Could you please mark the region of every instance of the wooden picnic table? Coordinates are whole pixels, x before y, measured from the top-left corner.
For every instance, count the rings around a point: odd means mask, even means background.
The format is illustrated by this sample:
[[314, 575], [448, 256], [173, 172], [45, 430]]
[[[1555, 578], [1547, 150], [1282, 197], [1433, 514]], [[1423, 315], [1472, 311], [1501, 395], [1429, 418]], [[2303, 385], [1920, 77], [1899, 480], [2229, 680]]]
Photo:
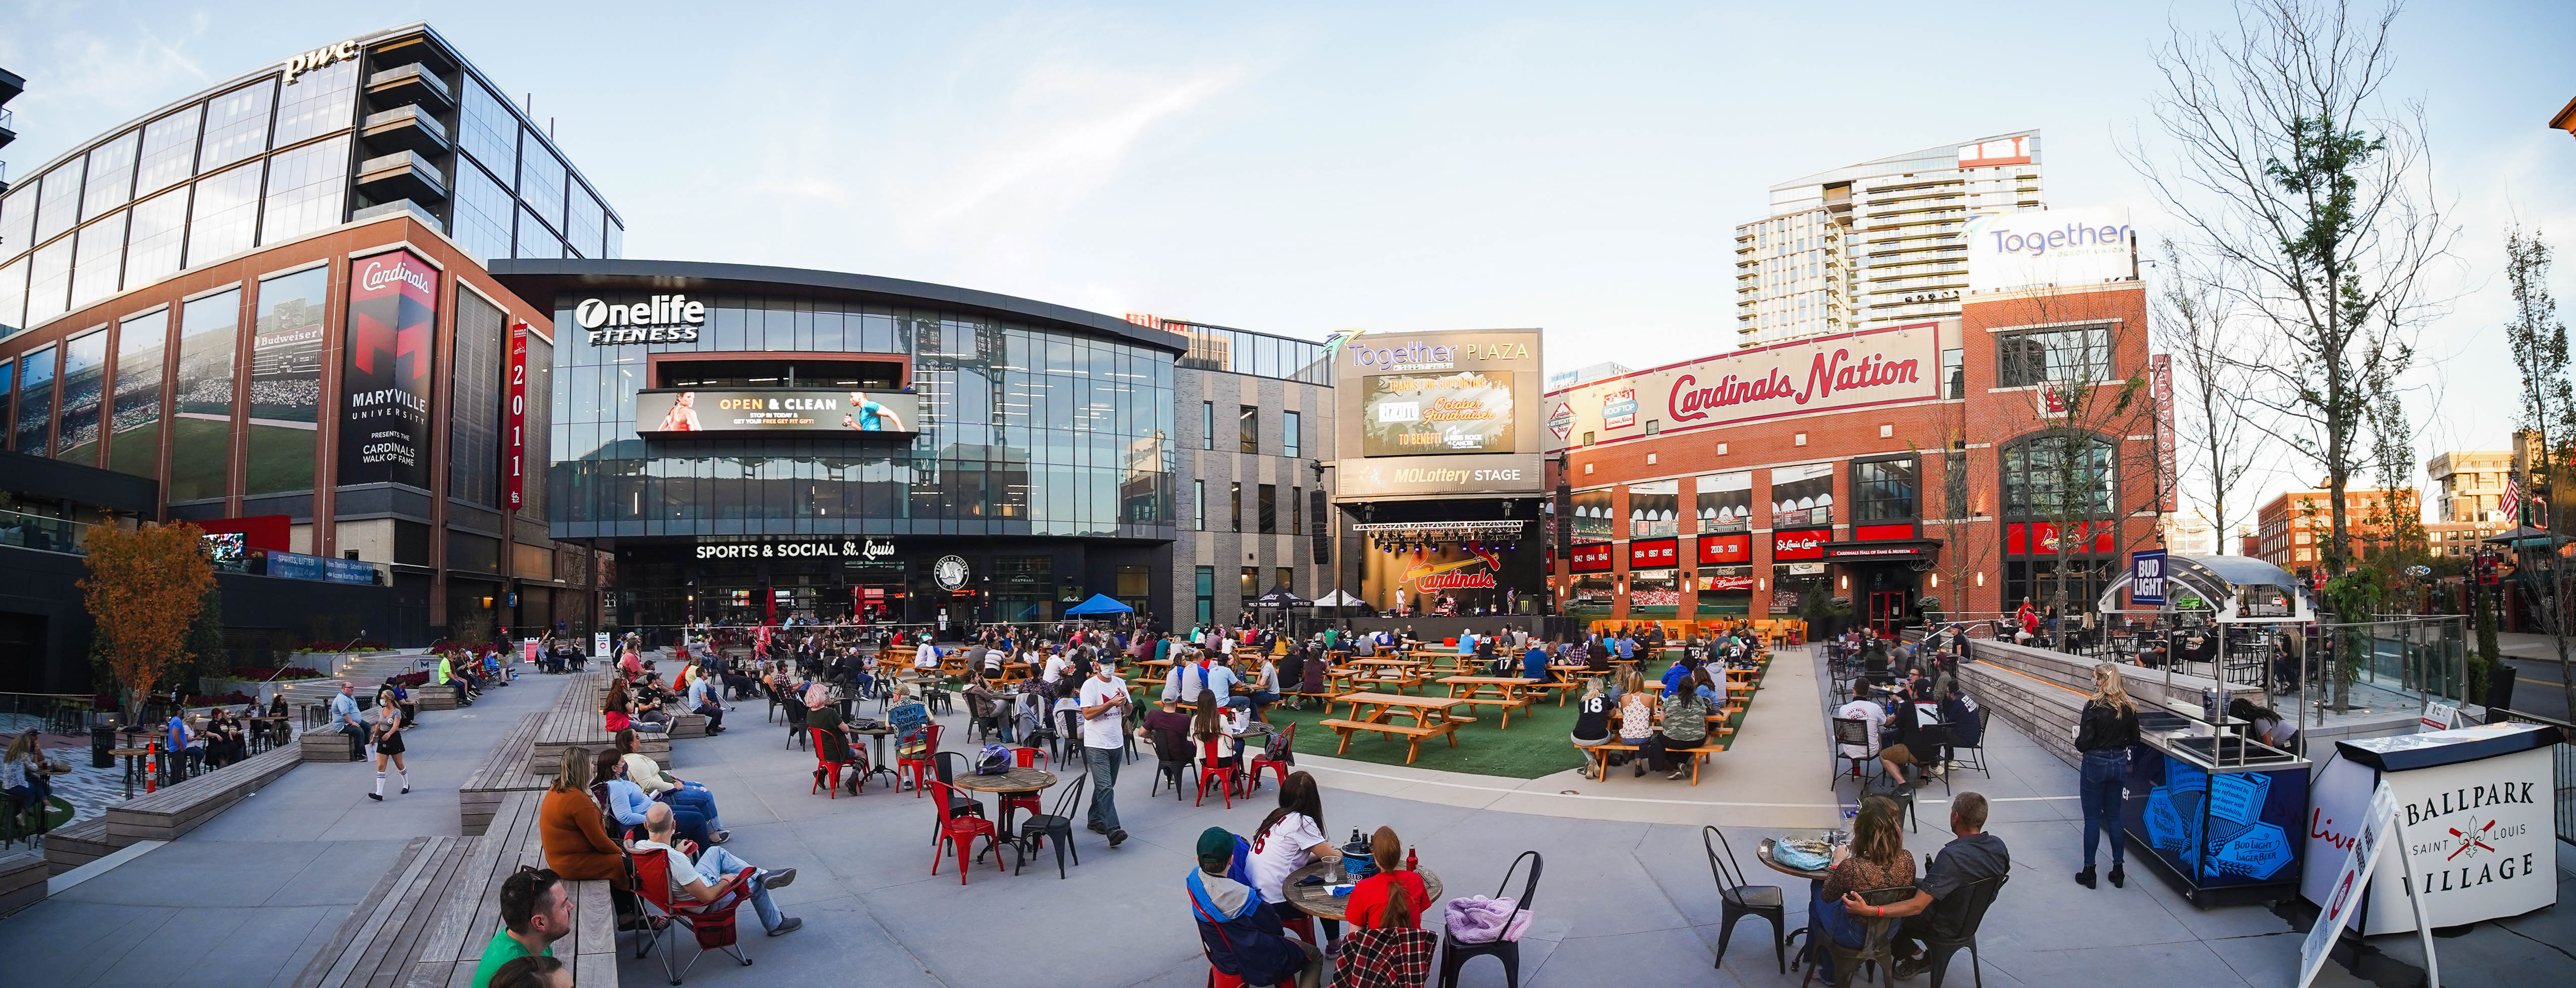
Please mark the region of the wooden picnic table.
[[[1502, 708], [1498, 729], [1507, 729], [1509, 717], [1513, 710], [1532, 706], [1536, 700], [1526, 692], [1537, 685], [1533, 681], [1516, 677], [1457, 675], [1442, 678], [1438, 681], [1450, 687], [1451, 697], [1468, 706], [1493, 705]], [[1496, 696], [1485, 696], [1488, 690], [1495, 692]]]
[[1377, 667], [1392, 667], [1407, 668], [1428, 664], [1428, 660], [1414, 659], [1373, 658], [1350, 659], [1348, 665], [1363, 665]]
[[[1320, 724], [1336, 731], [1342, 737], [1336, 755], [1344, 752], [1355, 733], [1362, 730], [1406, 738], [1408, 744], [1407, 765], [1415, 761], [1421, 741], [1430, 737], [1446, 735], [1452, 748], [1456, 746], [1455, 728], [1463, 723], [1471, 723], [1474, 718], [1457, 716], [1447, 712], [1463, 701], [1453, 698], [1432, 698], [1380, 692], [1355, 692], [1331, 697], [1329, 702], [1346, 702], [1352, 704], [1352, 716], [1347, 719], [1324, 719]], [[1415, 720], [1412, 726], [1390, 723], [1391, 717], [1398, 711], [1408, 712]]]

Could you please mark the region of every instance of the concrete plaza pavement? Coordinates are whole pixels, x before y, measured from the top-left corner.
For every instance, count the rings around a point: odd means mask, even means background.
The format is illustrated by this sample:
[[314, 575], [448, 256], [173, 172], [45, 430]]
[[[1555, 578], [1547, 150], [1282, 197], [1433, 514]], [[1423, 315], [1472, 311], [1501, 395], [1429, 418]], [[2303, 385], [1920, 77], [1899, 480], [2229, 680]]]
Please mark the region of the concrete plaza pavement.
[[[750, 702], [730, 713], [727, 734], [675, 743], [676, 773], [715, 790], [737, 854], [765, 868], [799, 867], [799, 881], [775, 896], [806, 928], [783, 938], [746, 937], [751, 969], [709, 956], [688, 976], [693, 984], [777, 985], [858, 979], [872, 985], [1201, 986], [1206, 972], [1180, 885], [1197, 834], [1208, 825], [1248, 832], [1269, 808], [1271, 788], [1230, 808], [1151, 796], [1151, 753], [1122, 766], [1118, 807], [1131, 840], [1112, 850], [1099, 835], [1077, 834], [1082, 863], [1059, 881], [1050, 851], [1016, 877], [986, 861], [961, 888], [950, 861], [930, 875], [931, 803], [875, 782], [858, 798], [809, 794], [811, 760]], [[1519, 851], [1546, 855], [1520, 974], [1531, 987], [1592, 985], [1609, 975], [1628, 985], [1796, 985], [1799, 974], [1779, 974], [1762, 919], [1741, 920], [1721, 970], [1711, 970], [1722, 906], [1701, 843], [1701, 824], [1719, 825], [1754, 882], [1789, 885], [1791, 929], [1803, 924], [1805, 888], [1753, 861], [1754, 843], [1777, 828], [1835, 822], [1854, 788], [1829, 789], [1814, 658], [1790, 650], [1778, 662], [1739, 744], [1705, 771], [1700, 787], [1650, 777], [1492, 779], [1300, 755], [1323, 785], [1327, 834], [1392, 825], [1445, 882], [1448, 895], [1491, 894]], [[482, 720], [495, 727], [550, 700], [557, 679], [531, 676], [472, 709], [436, 716], [413, 744], [425, 763], [409, 802], [369, 803], [359, 765], [308, 765], [200, 830], [0, 923], [0, 943], [34, 985], [279, 985], [291, 979], [410, 835], [455, 832], [454, 786], [491, 735], [453, 727]], [[1958, 784], [1996, 799], [1990, 828], [2011, 846], [2016, 867], [1981, 936], [1989, 985], [2287, 985], [2293, 980], [2301, 933], [2294, 922], [2261, 907], [2195, 910], [2142, 864], [2126, 890], [2073, 885], [2082, 832], [2069, 769], [2006, 727], [1989, 735], [1991, 778], [1971, 773]], [[2564, 906], [2441, 940], [2446, 985], [2546, 983], [2572, 959], [2559, 944], [2576, 943], [2576, 907]], [[2375, 939], [2369, 982], [2330, 964], [2318, 985], [2420, 982], [2412, 936]], [[1917, 853], [1947, 841], [1944, 787], [1924, 793]], [[1486, 959], [1468, 966], [1462, 985], [1503, 985], [1500, 966]], [[621, 980], [655, 984], [660, 963], [628, 956]], [[2561, 893], [2576, 892], [2576, 857], [2561, 849]], [[1957, 985], [1971, 981], [1964, 954], [1950, 971]]]

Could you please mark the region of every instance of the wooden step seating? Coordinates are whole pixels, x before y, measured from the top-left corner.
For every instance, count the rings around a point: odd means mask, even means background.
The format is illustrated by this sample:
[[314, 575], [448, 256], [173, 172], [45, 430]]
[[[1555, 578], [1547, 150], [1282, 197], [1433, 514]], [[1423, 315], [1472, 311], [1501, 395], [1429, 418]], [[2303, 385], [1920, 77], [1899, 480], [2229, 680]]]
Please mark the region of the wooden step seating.
[[[530, 750], [529, 772], [550, 777], [558, 770], [563, 751], [577, 746], [596, 753], [613, 747], [614, 737], [605, 729], [600, 706], [608, 683], [607, 672], [574, 674], [574, 681], [566, 683], [553, 708], [546, 714]], [[672, 767], [669, 738], [639, 731], [639, 751], [651, 757], [664, 768]]]
[[[305, 729], [300, 735], [296, 746], [302, 762], [344, 762], [363, 760], [365, 742], [335, 730], [321, 729]], [[359, 714], [360, 721], [370, 729], [378, 722], [380, 711], [370, 709]]]
[[109, 837], [121, 847], [139, 840], [171, 840], [199, 826], [218, 813], [270, 784], [302, 762], [299, 749], [282, 747], [264, 752], [236, 764], [217, 769], [107, 808], [104, 814]]
[[671, 728], [667, 735], [672, 739], [699, 738], [707, 736], [708, 719], [706, 715], [694, 713], [680, 713], [672, 715]]
[[[467, 988], [500, 921], [498, 899], [501, 885], [522, 866], [545, 866], [537, 819], [541, 793], [521, 792], [505, 795], [482, 836], [413, 837], [372, 891], [343, 923], [333, 938], [295, 979], [295, 988]], [[573, 933], [553, 944], [552, 955], [571, 965], [575, 984], [615, 986], [617, 937], [608, 886], [605, 881], [569, 881], [575, 909]]]
[[526, 714], [500, 739], [459, 789], [459, 813], [462, 834], [469, 836], [485, 835], [490, 821], [508, 796], [516, 793], [541, 792], [550, 787], [551, 777], [531, 772], [529, 753], [547, 716], [545, 711]]
[[47, 859], [31, 850], [23, 850], [0, 857], [0, 916], [8, 915], [44, 899], [47, 894], [47, 880], [50, 876]]
[[46, 835], [44, 857], [51, 874], [61, 874], [143, 840], [170, 840], [193, 829], [226, 808], [270, 784], [304, 760], [297, 746], [280, 746], [226, 768], [217, 769], [108, 808], [104, 815], [59, 828]]

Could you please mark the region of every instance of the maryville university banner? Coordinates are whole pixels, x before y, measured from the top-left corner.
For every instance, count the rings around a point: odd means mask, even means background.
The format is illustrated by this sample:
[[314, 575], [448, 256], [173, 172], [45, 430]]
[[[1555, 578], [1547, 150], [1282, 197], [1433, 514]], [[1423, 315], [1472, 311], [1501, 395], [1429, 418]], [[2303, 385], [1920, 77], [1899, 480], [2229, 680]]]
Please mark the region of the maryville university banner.
[[397, 483], [424, 489], [429, 488], [429, 431], [439, 271], [410, 251], [398, 250], [356, 260], [352, 263], [342, 388], [343, 400], [336, 482], [341, 485]]

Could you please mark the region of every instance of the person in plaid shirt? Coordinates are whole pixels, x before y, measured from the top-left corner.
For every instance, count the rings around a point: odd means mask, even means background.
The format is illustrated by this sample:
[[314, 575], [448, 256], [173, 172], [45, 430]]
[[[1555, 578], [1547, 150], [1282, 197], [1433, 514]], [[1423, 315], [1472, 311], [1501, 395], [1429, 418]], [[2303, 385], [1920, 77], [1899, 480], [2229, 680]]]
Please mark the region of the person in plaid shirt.
[[1417, 988], [1427, 982], [1439, 940], [1435, 933], [1409, 925], [1408, 916], [1417, 915], [1422, 905], [1413, 901], [1415, 893], [1408, 884], [1396, 883], [1386, 886], [1385, 906], [1377, 914], [1378, 925], [1354, 930], [1340, 941], [1333, 984], [1337, 988]]

